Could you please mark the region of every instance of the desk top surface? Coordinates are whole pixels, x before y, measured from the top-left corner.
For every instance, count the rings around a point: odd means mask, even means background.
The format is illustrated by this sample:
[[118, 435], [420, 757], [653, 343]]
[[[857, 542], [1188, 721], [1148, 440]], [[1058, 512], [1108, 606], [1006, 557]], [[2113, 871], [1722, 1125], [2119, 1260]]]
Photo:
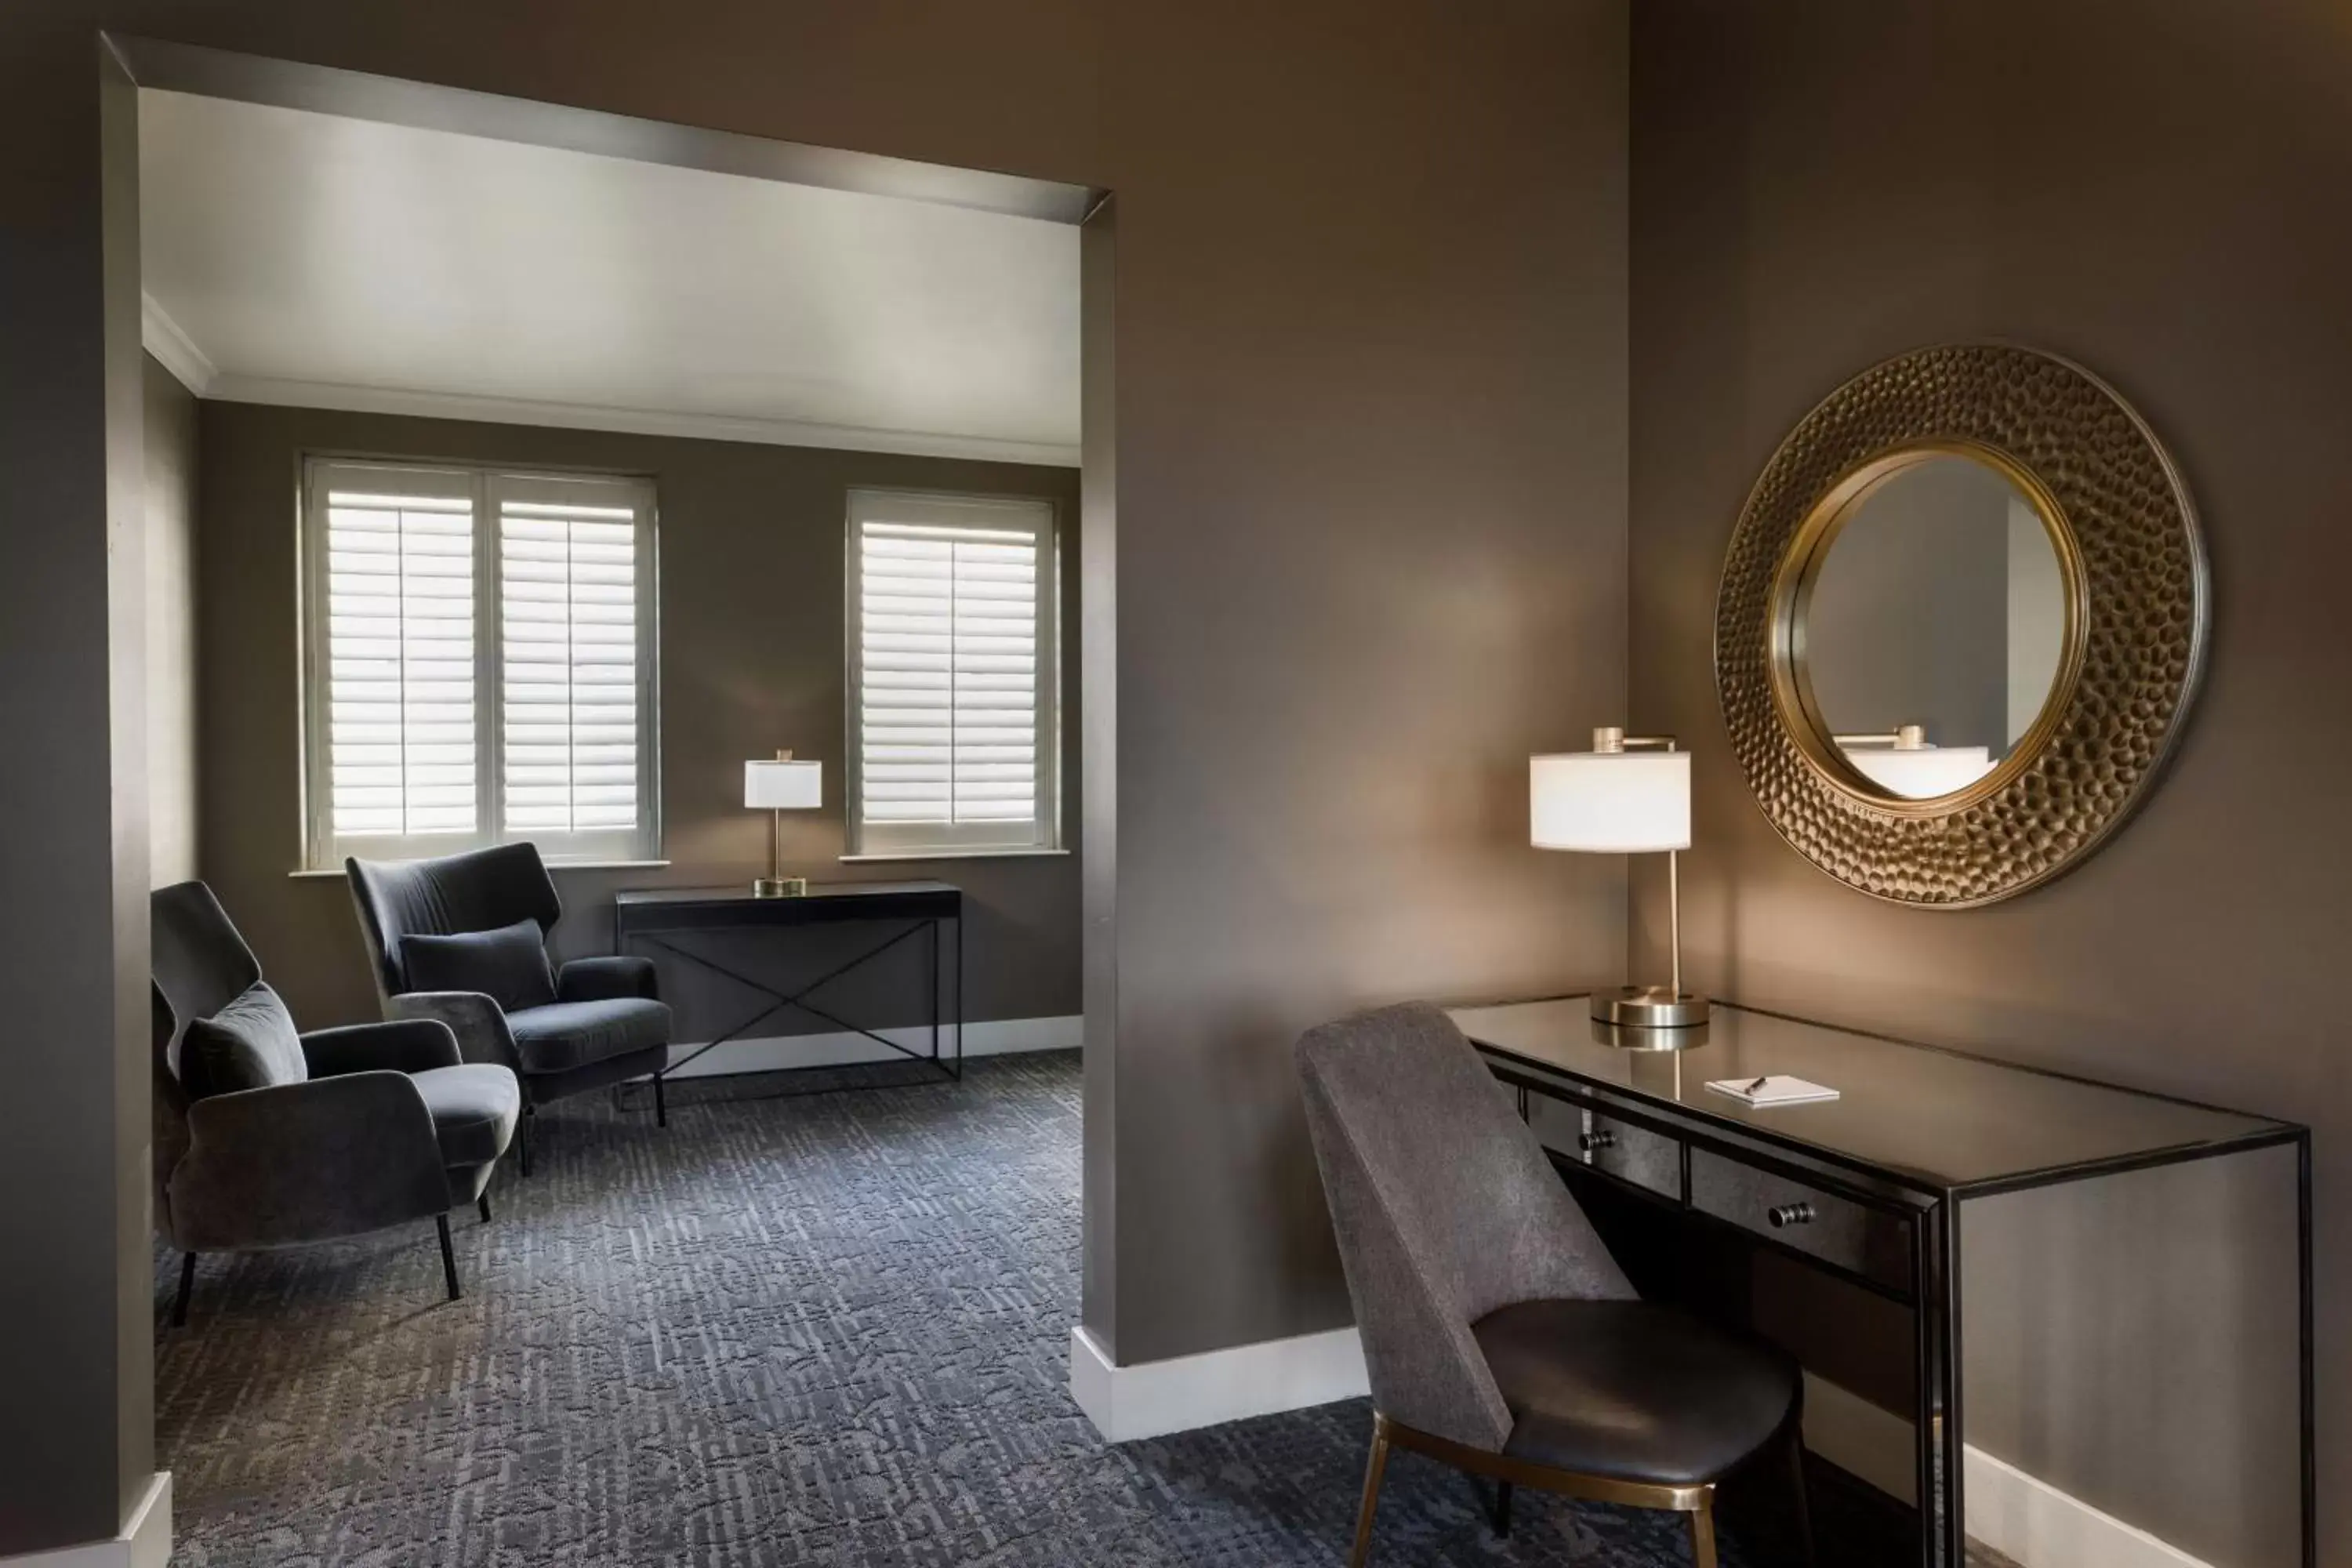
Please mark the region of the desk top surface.
[[956, 896], [961, 891], [956, 885], [938, 880], [901, 880], [888, 881], [809, 882], [806, 893], [785, 898], [757, 896], [743, 883], [717, 886], [621, 889], [614, 894], [615, 903], [631, 906], [652, 906], [674, 904], [804, 904], [839, 899], [944, 895]]
[[[1617, 1094], [1665, 1106], [1739, 1134], [1885, 1173], [1913, 1186], [1958, 1194], [2013, 1189], [2289, 1140], [2303, 1131], [2298, 1125], [1717, 1003], [1703, 1043], [1675, 1052], [1629, 1050], [1605, 1042], [1580, 997], [1450, 1010], [1458, 1027], [1490, 1053], [1550, 1069]], [[1709, 1080], [1749, 1079], [1766, 1074], [1791, 1074], [1841, 1091], [1835, 1101], [1757, 1109], [1705, 1086]]]

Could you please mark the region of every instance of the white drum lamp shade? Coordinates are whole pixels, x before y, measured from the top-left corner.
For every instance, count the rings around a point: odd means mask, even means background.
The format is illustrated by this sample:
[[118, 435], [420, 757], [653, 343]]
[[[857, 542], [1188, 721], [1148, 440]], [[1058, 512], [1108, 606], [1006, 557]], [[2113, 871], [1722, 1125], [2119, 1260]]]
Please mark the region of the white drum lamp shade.
[[1993, 767], [1987, 746], [1887, 748], [1856, 746], [1845, 751], [1846, 759], [1858, 772], [1898, 796], [1909, 799], [1926, 799], [1957, 792], [1978, 781]]
[[1598, 853], [1641, 853], [1679, 850], [1691, 846], [1690, 753], [1686, 752], [1632, 751], [1548, 754], [1530, 757], [1530, 841], [1536, 847]]
[[744, 802], [746, 808], [776, 810], [817, 808], [823, 805], [822, 790], [823, 763], [818, 761], [785, 761], [756, 760], [744, 763]]

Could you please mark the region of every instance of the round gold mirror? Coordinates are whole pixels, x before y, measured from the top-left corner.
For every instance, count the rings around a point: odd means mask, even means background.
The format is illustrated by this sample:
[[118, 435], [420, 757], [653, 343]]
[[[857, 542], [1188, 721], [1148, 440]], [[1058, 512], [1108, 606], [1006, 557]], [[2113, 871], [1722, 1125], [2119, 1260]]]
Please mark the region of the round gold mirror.
[[1717, 605], [1717, 682], [1735, 751], [1767, 816], [1788, 841], [1839, 880], [1893, 901], [1956, 909], [2010, 896], [2061, 873], [2105, 839], [2137, 803], [2172, 747], [2202, 664], [2208, 596], [2203, 552], [2186, 490], [2149, 430], [2112, 391], [2075, 365], [2025, 349], [1983, 345], [1923, 351], [1873, 368], [1831, 395], [1789, 436], [1760, 478], [1736, 530]]

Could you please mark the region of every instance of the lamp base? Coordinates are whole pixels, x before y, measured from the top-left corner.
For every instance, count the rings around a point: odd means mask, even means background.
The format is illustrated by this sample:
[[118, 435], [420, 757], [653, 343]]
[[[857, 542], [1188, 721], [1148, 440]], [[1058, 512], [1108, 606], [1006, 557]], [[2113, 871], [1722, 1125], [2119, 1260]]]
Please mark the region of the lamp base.
[[761, 878], [755, 880], [751, 886], [754, 898], [792, 898], [806, 896], [807, 883], [804, 878]]
[[1595, 1020], [1625, 1028], [1663, 1029], [1686, 1028], [1706, 1023], [1711, 1009], [1706, 998], [1689, 993], [1677, 993], [1666, 986], [1623, 986], [1593, 993], [1591, 1014]]

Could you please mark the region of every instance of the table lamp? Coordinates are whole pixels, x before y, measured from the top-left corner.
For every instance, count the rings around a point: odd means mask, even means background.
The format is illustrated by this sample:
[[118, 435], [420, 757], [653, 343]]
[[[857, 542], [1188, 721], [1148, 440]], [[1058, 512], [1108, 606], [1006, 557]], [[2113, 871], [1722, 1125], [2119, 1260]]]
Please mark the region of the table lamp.
[[1986, 746], [1938, 746], [1927, 741], [1924, 725], [1905, 723], [1893, 731], [1867, 734], [1842, 734], [1832, 737], [1856, 771], [1899, 796], [1911, 799], [1932, 798], [1964, 789], [1990, 771], [1994, 763]]
[[784, 810], [817, 808], [822, 805], [822, 762], [793, 760], [790, 750], [781, 750], [772, 761], [754, 760], [744, 763], [745, 806], [751, 809], [765, 809], [771, 812], [771, 874], [752, 883], [755, 898], [802, 897], [807, 891], [806, 879], [783, 877], [782, 862], [782, 814]]
[[1691, 844], [1690, 760], [1671, 737], [1628, 737], [1621, 727], [1595, 729], [1592, 751], [1530, 757], [1530, 841], [1537, 847], [1597, 853], [1668, 853], [1672, 965], [1669, 985], [1626, 985], [1594, 993], [1591, 1009], [1594, 1018], [1627, 1028], [1675, 1028], [1703, 1024], [1709, 1013], [1706, 998], [1683, 992], [1680, 976], [1678, 851]]

